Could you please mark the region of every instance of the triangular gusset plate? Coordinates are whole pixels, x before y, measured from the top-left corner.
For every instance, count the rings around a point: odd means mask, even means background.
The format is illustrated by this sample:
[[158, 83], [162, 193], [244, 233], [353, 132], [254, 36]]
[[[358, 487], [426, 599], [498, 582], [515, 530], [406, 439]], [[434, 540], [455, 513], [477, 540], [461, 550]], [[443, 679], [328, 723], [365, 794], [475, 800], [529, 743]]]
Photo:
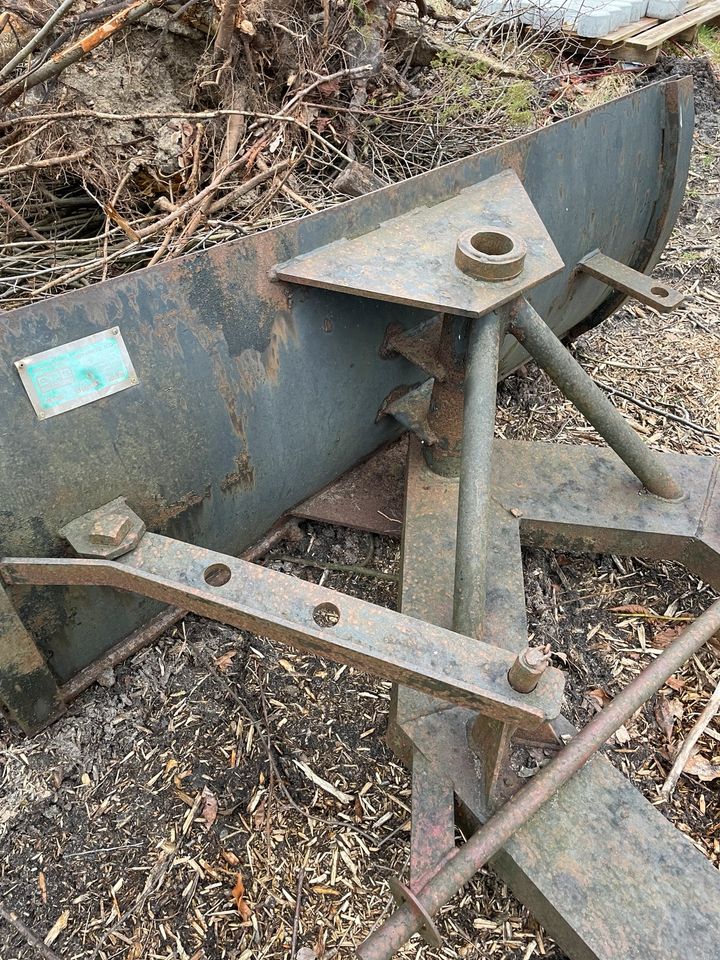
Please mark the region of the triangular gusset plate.
[[[564, 265], [549, 234], [517, 175], [511, 170], [506, 170], [435, 205], [420, 208], [384, 223], [376, 229], [353, 239], [342, 239], [278, 265], [274, 275], [280, 280], [464, 316], [481, 315], [511, 301], [518, 295], [559, 272]], [[454, 263], [455, 248], [459, 235], [469, 230], [493, 227], [508, 230], [522, 238], [528, 246], [524, 269], [515, 279], [491, 282], [466, 276]]]

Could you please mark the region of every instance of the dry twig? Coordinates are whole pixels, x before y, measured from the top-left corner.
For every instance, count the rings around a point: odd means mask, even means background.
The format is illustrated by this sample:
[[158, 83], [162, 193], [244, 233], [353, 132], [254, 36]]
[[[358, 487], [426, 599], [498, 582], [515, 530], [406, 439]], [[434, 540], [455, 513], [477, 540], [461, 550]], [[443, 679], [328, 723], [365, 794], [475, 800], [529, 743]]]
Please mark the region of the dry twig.
[[25, 45], [0, 71], [0, 81], [10, 75], [18, 64], [35, 49], [40, 42], [48, 35], [54, 26], [62, 17], [73, 4], [76, 0], [64, 0], [46, 22]]
[[661, 796], [666, 800], [670, 798], [696, 744], [720, 709], [720, 681], [716, 687], [707, 704], [694, 725], [676, 756], [671, 769], [660, 791]]
[[25, 940], [28, 945], [35, 950], [37, 954], [45, 960], [61, 960], [58, 954], [43, 942], [24, 922], [20, 920], [15, 912], [8, 909], [0, 902], [0, 917], [13, 927]]
[[7, 107], [20, 97], [24, 92], [52, 78], [69, 66], [77, 62], [124, 27], [136, 21], [154, 9], [163, 5], [166, 0], [135, 0], [131, 4], [112, 16], [89, 34], [53, 56], [30, 74], [8, 85], [0, 91], [0, 105]]

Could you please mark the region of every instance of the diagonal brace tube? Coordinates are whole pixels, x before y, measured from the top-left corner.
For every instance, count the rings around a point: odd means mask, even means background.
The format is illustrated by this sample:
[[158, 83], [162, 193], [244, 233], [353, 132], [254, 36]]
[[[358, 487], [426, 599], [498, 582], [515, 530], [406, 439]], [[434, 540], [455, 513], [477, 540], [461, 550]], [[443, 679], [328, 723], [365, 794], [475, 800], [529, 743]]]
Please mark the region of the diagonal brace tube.
[[650, 492], [663, 499], [674, 500], [681, 498], [683, 491], [676, 481], [667, 471], [660, 458], [640, 438], [603, 392], [563, 345], [552, 331], [525, 299], [516, 301], [516, 310], [509, 326], [509, 331], [595, 428], [608, 444]]
[[432, 916], [494, 856], [520, 828], [548, 802], [563, 785], [574, 776], [603, 744], [692, 656], [720, 629], [720, 600], [717, 600], [679, 635], [677, 639], [578, 733], [547, 766], [543, 768], [462, 846], [440, 871], [415, 895], [423, 914], [406, 903], [366, 939], [356, 952], [360, 960], [389, 960], [411, 936], [425, 925], [428, 916]]

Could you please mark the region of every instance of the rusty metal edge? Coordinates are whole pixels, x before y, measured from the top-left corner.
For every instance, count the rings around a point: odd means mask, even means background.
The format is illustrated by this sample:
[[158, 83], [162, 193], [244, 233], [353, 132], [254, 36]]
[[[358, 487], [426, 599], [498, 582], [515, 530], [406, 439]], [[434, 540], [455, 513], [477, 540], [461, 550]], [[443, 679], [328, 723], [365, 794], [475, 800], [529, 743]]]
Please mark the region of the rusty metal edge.
[[[91, 663], [59, 688], [60, 698], [65, 705], [69, 704], [95, 683], [104, 672], [113, 669], [138, 652], [154, 642], [184, 618], [189, 611], [173, 606], [169, 606], [114, 645], [102, 656]], [[275, 545], [293, 534], [297, 527], [296, 521], [292, 519], [281, 519], [266, 536], [242, 553], [241, 558], [255, 563]], [[57, 717], [48, 718], [50, 722]]]

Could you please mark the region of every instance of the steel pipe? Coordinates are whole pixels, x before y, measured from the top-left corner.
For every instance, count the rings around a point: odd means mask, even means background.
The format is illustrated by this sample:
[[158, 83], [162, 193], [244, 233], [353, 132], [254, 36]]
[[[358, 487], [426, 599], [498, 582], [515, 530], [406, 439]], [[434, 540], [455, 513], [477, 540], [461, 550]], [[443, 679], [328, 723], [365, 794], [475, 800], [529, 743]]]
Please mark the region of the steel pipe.
[[427, 916], [432, 916], [488, 862], [507, 842], [593, 755], [668, 679], [720, 629], [720, 599], [685, 629], [671, 645], [633, 680], [567, 744], [547, 766], [543, 768], [510, 800], [474, 834], [415, 896], [422, 907], [423, 915], [406, 904], [389, 917], [387, 921], [370, 935], [355, 953], [360, 960], [389, 960], [402, 945], [425, 924]]
[[660, 457], [645, 444], [593, 380], [584, 370], [528, 302], [524, 298], [517, 301], [515, 313], [509, 326], [510, 332], [586, 418], [642, 483], [648, 491], [664, 499], [675, 500], [682, 496], [683, 490], [665, 468]]
[[453, 618], [453, 628], [457, 633], [480, 638], [484, 621], [489, 521], [489, 493], [491, 486], [491, 461], [495, 416], [499, 352], [507, 321], [495, 311], [471, 321], [465, 373], [463, 429], [458, 511]]

